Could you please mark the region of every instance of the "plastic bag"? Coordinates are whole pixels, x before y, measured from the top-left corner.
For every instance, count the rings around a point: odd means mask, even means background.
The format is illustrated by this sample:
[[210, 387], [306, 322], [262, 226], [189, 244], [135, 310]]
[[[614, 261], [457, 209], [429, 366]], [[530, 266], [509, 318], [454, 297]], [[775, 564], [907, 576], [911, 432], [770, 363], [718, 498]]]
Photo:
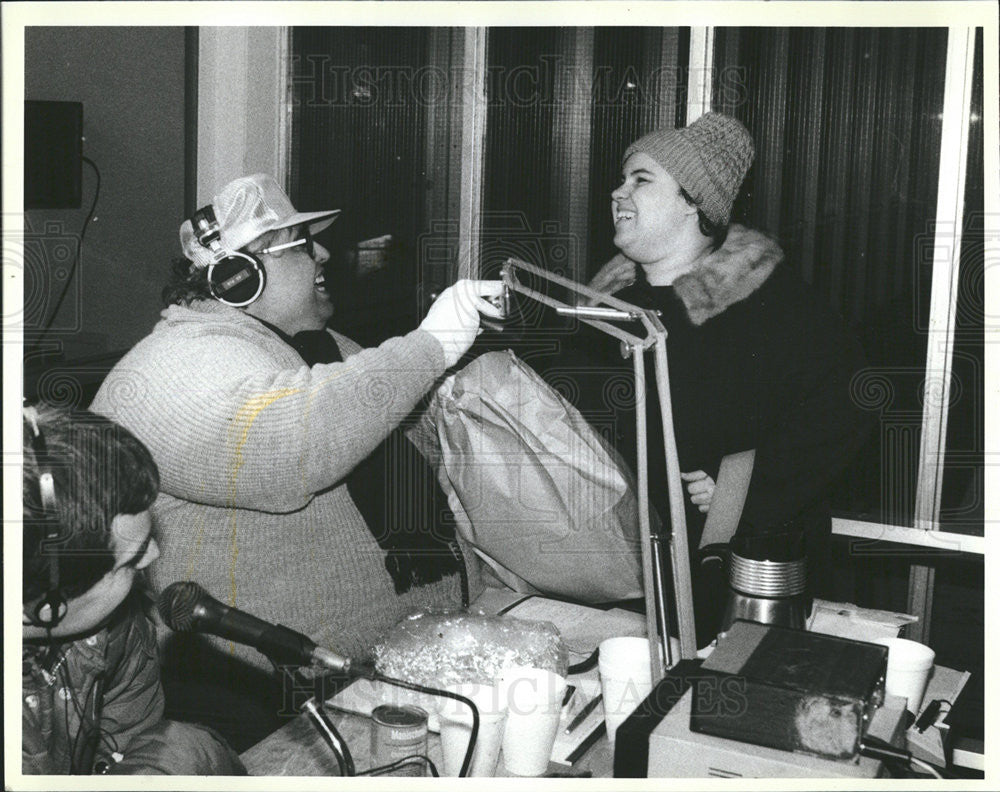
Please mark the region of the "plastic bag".
[[447, 380], [435, 394], [428, 413], [436, 431], [442, 482], [458, 521], [459, 532], [491, 564], [505, 582], [524, 580], [530, 587], [515, 587], [594, 603], [642, 597], [641, 561], [638, 534], [638, 512], [634, 484], [611, 448], [573, 407], [509, 350], [484, 354]]
[[440, 613], [421, 613], [402, 620], [374, 650], [376, 666], [380, 672], [389, 676], [433, 687], [466, 682], [494, 684], [507, 668], [520, 665], [546, 669], [565, 676], [567, 672], [568, 652], [555, 626], [549, 622], [530, 621], [504, 616], [490, 616], [459, 611]]

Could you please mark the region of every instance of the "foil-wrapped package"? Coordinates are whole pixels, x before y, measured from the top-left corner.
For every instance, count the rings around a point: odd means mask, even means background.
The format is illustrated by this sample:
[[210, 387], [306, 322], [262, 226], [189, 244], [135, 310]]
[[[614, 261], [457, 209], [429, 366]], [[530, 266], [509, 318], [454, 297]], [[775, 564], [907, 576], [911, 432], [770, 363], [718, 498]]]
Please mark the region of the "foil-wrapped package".
[[547, 669], [566, 676], [568, 664], [567, 650], [556, 627], [550, 622], [531, 621], [504, 616], [491, 616], [461, 611], [417, 613], [402, 620], [374, 650], [376, 668], [385, 675], [433, 687], [470, 682], [485, 684], [494, 684], [507, 668], [519, 665]]

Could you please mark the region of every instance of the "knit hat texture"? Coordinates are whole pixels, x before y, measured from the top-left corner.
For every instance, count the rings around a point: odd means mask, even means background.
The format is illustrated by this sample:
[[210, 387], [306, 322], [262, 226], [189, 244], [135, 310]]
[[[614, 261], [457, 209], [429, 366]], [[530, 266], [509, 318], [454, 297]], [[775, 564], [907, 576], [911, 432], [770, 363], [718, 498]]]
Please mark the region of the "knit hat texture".
[[747, 129], [736, 118], [718, 113], [706, 113], [685, 128], [656, 130], [633, 142], [627, 149], [623, 157], [623, 162], [634, 153], [642, 152], [652, 157], [685, 189], [710, 220], [724, 224], [729, 222], [732, 206], [755, 154], [753, 141]]

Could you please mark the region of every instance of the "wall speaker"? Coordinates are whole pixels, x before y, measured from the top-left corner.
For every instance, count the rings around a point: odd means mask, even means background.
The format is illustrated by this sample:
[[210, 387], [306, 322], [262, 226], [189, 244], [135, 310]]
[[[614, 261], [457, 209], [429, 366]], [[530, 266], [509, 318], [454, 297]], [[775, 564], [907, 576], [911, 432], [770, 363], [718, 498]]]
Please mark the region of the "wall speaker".
[[82, 171], [83, 105], [78, 102], [30, 100], [25, 102], [24, 144], [25, 148], [24, 203], [26, 209], [56, 209], [81, 208]]

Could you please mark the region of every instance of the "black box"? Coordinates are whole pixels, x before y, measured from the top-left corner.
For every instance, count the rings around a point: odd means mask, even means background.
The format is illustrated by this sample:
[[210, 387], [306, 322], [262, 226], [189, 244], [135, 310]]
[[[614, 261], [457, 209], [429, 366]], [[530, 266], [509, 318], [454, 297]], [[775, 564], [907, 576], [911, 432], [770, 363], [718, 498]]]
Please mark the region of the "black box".
[[700, 669], [704, 678], [694, 686], [690, 724], [691, 731], [792, 751], [801, 751], [829, 758], [843, 759], [857, 756], [861, 739], [874, 709], [882, 704], [888, 651], [885, 646], [826, 635], [738, 620], [719, 638], [718, 645]]
[[83, 106], [80, 102], [26, 100], [25, 104], [24, 127], [24, 209], [54, 209], [81, 208], [82, 182]]

